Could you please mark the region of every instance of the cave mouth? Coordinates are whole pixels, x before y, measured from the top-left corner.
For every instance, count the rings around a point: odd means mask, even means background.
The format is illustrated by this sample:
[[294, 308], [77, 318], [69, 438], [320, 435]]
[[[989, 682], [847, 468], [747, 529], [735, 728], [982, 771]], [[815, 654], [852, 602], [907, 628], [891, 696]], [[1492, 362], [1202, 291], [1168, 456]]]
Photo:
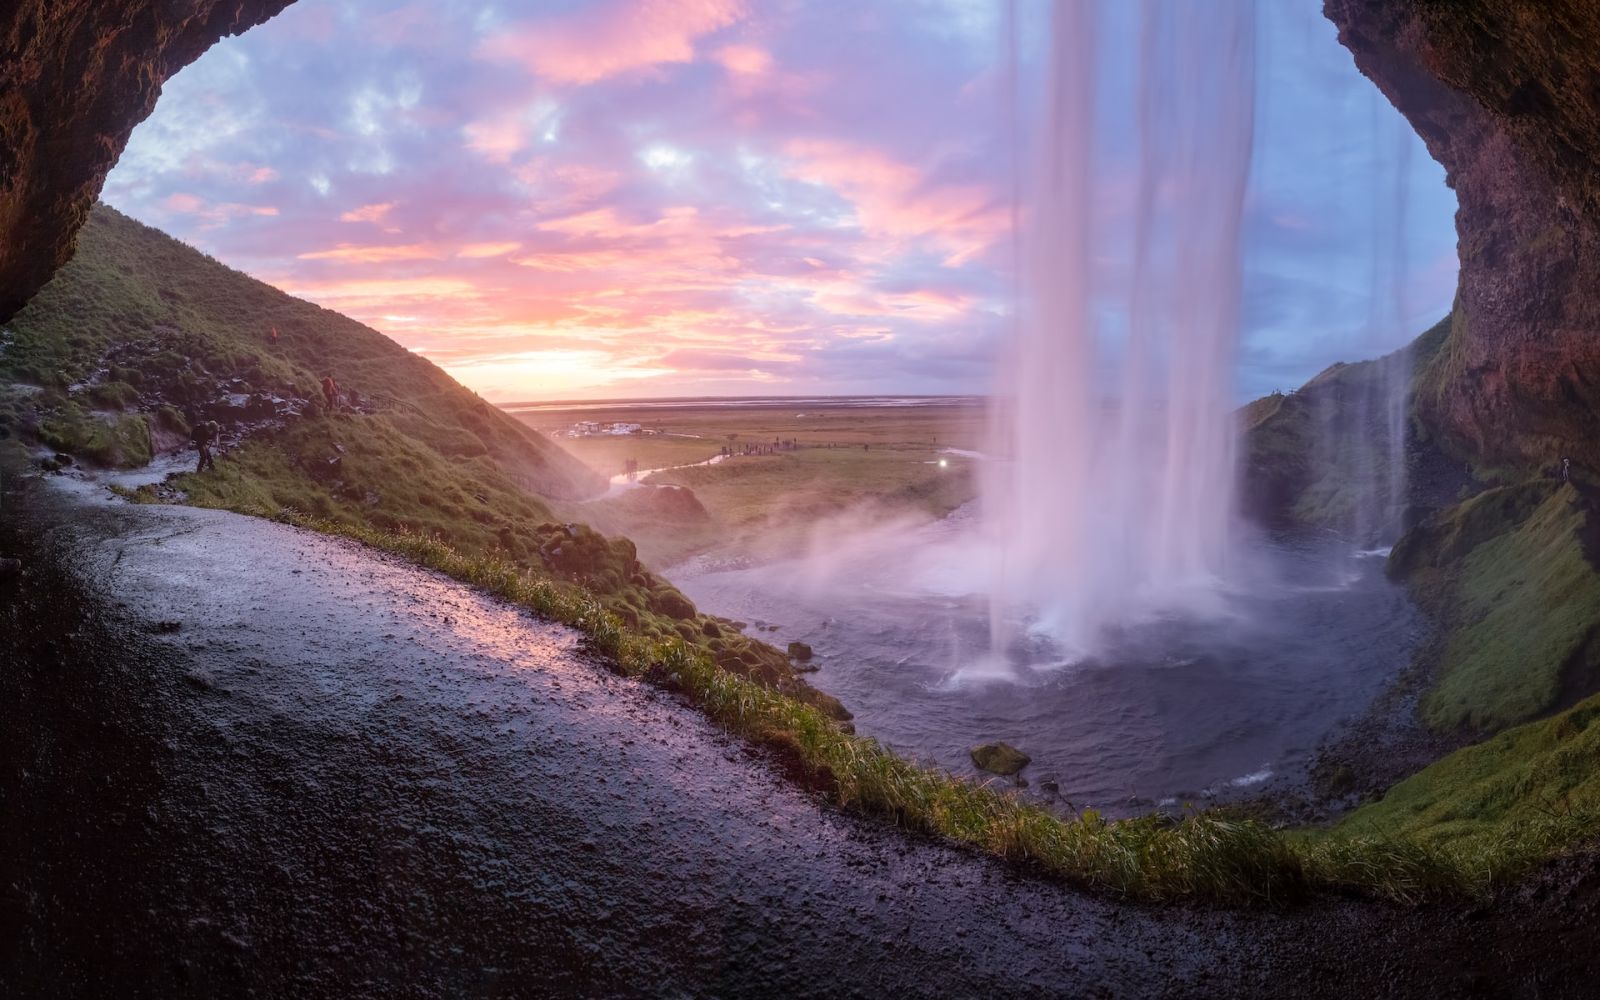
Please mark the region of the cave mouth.
[[[271, 68], [285, 65], [285, 49], [299, 49], [296, 75], [318, 82], [356, 50], [336, 36], [305, 47], [312, 16], [295, 7], [267, 26], [225, 43], [168, 84], [168, 95], [131, 139], [125, 161], [107, 180], [107, 197], [229, 258], [283, 271], [286, 287], [318, 294], [329, 308], [347, 308], [417, 350], [445, 346], [435, 332], [418, 342], [418, 313], [459, 293], [464, 281], [446, 264], [486, 262], [525, 253], [562, 276], [561, 253], [623, 252], [639, 230], [712, 215], [727, 191], [712, 189], [686, 211], [683, 184], [702, 153], [653, 139], [624, 149], [633, 182], [654, 181], [666, 192], [647, 205], [619, 242], [597, 229], [572, 232], [573, 219], [615, 223], [622, 213], [603, 199], [562, 205], [532, 227], [553, 223], [559, 240], [529, 247], [526, 232], [482, 231], [432, 246], [447, 218], [501, 213], [501, 206], [463, 177], [501, 167], [524, 171], [554, 155], [537, 144], [569, 143], [574, 128], [546, 101], [530, 98], [506, 121], [449, 119], [455, 154], [423, 161], [481, 199], [463, 214], [451, 187], [411, 188], [395, 181], [442, 132], [400, 136], [384, 122], [408, 122], [433, 84], [408, 63], [389, 68], [387, 89], [353, 78], [343, 101], [330, 99], [325, 117], [273, 116], [275, 91], [293, 91]], [[1258, 249], [1246, 281], [1268, 289], [1255, 308], [1273, 320], [1262, 328], [1279, 336], [1339, 302], [1338, 334], [1299, 357], [1296, 377], [1309, 376], [1355, 351], [1386, 354], [1427, 325], [1452, 285], [1441, 246], [1454, 240], [1443, 226], [1418, 234], [1417, 216], [1449, 217], [1449, 193], [1403, 120], [1357, 75], [1320, 18], [1321, 36], [1264, 61], [1258, 85], [1264, 92], [1304, 63], [1319, 73], [1344, 63], [1343, 87], [1311, 104], [1262, 98], [1253, 149]], [[1354, 539], [1359, 560], [1393, 539], [1403, 488], [1393, 481], [1403, 434], [1388, 417], [1405, 409], [1404, 359], [1386, 365], [1379, 389], [1360, 383], [1362, 421], [1319, 413], [1323, 433], [1304, 443], [1331, 467], [1360, 480], [1359, 496], [1325, 497], [1329, 526]], [[1186, 772], [1171, 762], [1204, 757], [1211, 738], [1197, 734], [1195, 750], [1173, 755], [1160, 778], [1132, 772], [1095, 779], [1081, 794], [1119, 801], [1160, 802], [1190, 789], [1256, 783], [1255, 776], [1277, 769], [1272, 750], [1253, 749], [1200, 773]], [[1409, 657], [1410, 608], [1388, 602], [1373, 560], [1345, 565], [1346, 553], [1317, 567], [1361, 588], [1361, 599], [1379, 607], [1397, 664]], [[1146, 665], [1176, 658], [1214, 664], [1224, 643], [1178, 651], [1176, 636], [1164, 648], [1124, 644], [1112, 660]], [[1333, 170], [1313, 211], [1297, 216], [1307, 164], [1325, 161], [1356, 167]], [[1366, 285], [1364, 295], [1320, 288], [1305, 274], [1322, 267]], [[944, 692], [962, 685], [960, 668], [911, 681], [919, 691]], [[1361, 611], [1319, 613], [1337, 623], [1311, 635], [1357, 634]], [[912, 752], [959, 760], [957, 743], [907, 740]], [[1293, 629], [1259, 634], [1257, 649], [1302, 648]], [[849, 177], [831, 190], [864, 217], [868, 198]], [[287, 160], [254, 155], [287, 135], [308, 137]], [[268, 109], [245, 129], [229, 124], [230, 109], [257, 103]], [[730, 609], [740, 603], [721, 580], [702, 584], [709, 598]], [[884, 606], [885, 628], [914, 632], [905, 608]], [[544, 177], [594, 173], [593, 162], [548, 165]], [[867, 701], [869, 686], [849, 677], [832, 693]], [[1370, 143], [1352, 152], [1329, 139], [1341, 133], [1365, 133]], [[916, 732], [924, 721], [888, 715], [884, 731]], [[1302, 255], [1319, 233], [1340, 245], [1333, 254]], [[1339, 658], [1366, 668], [1385, 659], [1364, 648]], [[1004, 727], [1008, 709], [993, 707], [980, 716], [983, 727]], [[1049, 651], [1024, 654], [1022, 666], [1030, 670], [1062, 656]], [[412, 220], [402, 206], [431, 200], [442, 208]], [[1131, 699], [1108, 698], [1104, 717], [1126, 716]], [[1084, 754], [1082, 746], [1057, 747], [1065, 769]], [[918, 654], [927, 664], [948, 659], [947, 647]], [[1071, 702], [1082, 693], [1058, 683], [1049, 689]], [[1269, 367], [1249, 396], [1283, 375]], [[778, 600], [766, 582], [748, 584], [769, 601]], [[1422, 272], [1432, 281], [1424, 295], [1410, 284]], [[764, 180], [773, 184], [795, 165], [788, 161]], [[1292, 717], [1290, 708], [1275, 704], [1265, 716]], [[1272, 557], [1292, 563], [1302, 555], [1288, 548]], [[836, 616], [825, 606], [810, 613], [817, 622]], [[1367, 93], [1368, 107], [1350, 98], [1356, 87]], [[1249, 616], [1260, 622], [1272, 614], [1258, 606]], [[365, 284], [369, 295], [350, 295], [348, 286]], [[967, 634], [956, 645], [978, 648]], [[1113, 77], [1107, 90], [1130, 85]], [[731, 80], [744, 70], [723, 66]], [[887, 673], [878, 686], [894, 691]]]

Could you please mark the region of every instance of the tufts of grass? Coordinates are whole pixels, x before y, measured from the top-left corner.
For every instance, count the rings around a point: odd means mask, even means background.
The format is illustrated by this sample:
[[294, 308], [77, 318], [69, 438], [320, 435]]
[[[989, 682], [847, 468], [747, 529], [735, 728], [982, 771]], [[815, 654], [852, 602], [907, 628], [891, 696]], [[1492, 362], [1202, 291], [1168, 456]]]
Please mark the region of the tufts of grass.
[[37, 440], [56, 451], [71, 455], [98, 466], [109, 468], [143, 465], [151, 460], [153, 452], [149, 423], [142, 414], [126, 414], [104, 419], [84, 411], [72, 402], [66, 402], [38, 425]]
[[256, 511], [300, 527], [340, 535], [411, 560], [580, 631], [618, 672], [677, 692], [722, 728], [768, 750], [795, 778], [843, 808], [973, 847], [1085, 888], [1140, 900], [1202, 899], [1237, 905], [1285, 903], [1319, 890], [1354, 892], [1395, 901], [1480, 892], [1542, 856], [1546, 843], [1513, 836], [1467, 851], [1438, 847], [1412, 834], [1287, 835], [1258, 821], [1217, 812], [1191, 812], [1177, 818], [1155, 815], [1111, 822], [1091, 809], [1066, 819], [993, 784], [980, 784], [915, 764], [789, 694], [723, 668], [704, 650], [678, 637], [656, 638], [633, 631], [597, 597], [571, 584], [530, 574], [502, 557], [465, 555], [437, 537], [409, 532], [389, 532], [286, 510]]
[[1533, 864], [1592, 839], [1600, 825], [1600, 751], [1600, 695], [1553, 716], [1507, 730], [1483, 742], [1458, 750], [1393, 787], [1383, 798], [1352, 813], [1330, 835], [1338, 838], [1375, 836], [1451, 855], [1474, 883], [1491, 887]]

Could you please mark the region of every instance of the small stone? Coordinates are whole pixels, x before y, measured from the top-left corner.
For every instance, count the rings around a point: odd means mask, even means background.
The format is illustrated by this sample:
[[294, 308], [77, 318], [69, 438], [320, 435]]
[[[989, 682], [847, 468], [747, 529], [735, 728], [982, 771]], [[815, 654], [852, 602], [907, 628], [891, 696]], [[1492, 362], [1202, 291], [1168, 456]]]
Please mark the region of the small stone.
[[1014, 775], [1031, 762], [1031, 758], [1007, 743], [999, 742], [974, 746], [969, 752], [974, 765], [980, 769], [998, 775], [1008, 777]]

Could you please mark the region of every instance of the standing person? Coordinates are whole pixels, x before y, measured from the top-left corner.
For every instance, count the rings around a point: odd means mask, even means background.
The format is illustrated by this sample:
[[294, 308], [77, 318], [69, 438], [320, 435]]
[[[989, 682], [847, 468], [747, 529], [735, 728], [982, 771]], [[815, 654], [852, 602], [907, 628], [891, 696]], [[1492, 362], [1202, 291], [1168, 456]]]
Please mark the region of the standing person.
[[272, 326], [270, 330], [269, 339], [269, 346], [273, 347], [277, 347], [279, 343], [279, 334], [275, 326]]
[[1570, 481], [1570, 458], [1564, 457], [1562, 460], [1562, 477], [1564, 483]]
[[208, 420], [195, 424], [191, 432], [191, 439], [198, 451], [197, 473], [202, 472], [209, 468], [215, 469], [214, 459], [210, 447], [219, 435], [220, 427], [216, 422]]
[[331, 414], [336, 408], [338, 389], [337, 383], [330, 374], [323, 377], [321, 384], [326, 403], [327, 412]]

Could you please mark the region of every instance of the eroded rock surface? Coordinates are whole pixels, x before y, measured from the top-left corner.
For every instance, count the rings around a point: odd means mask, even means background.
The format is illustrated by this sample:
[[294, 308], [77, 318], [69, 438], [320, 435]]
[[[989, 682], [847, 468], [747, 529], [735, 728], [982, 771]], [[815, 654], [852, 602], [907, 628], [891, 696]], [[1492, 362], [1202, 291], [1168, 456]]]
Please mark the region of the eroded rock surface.
[[9, 318], [72, 256], [77, 232], [135, 126], [152, 112], [164, 81], [220, 39], [259, 24], [286, 8], [293, 0], [13, 0], [0, 6], [0, 321]]
[[1326, 0], [1325, 11], [1357, 63], [1416, 128], [1457, 193], [1461, 285], [1450, 339], [1420, 380], [1417, 399], [1422, 415], [1461, 456], [1492, 465], [1543, 465], [1564, 454], [1592, 468], [1600, 465], [1600, 126], [1600, 6], [1591, 0], [1479, 0], [1460, 4], [1431, 0]]

